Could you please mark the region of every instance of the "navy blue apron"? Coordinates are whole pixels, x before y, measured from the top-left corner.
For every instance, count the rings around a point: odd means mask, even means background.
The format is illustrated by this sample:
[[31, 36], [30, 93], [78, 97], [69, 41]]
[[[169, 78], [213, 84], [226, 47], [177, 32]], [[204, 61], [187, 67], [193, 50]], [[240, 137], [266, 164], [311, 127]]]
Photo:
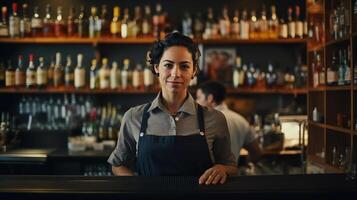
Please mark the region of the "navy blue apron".
[[137, 168], [138, 174], [142, 176], [200, 176], [213, 165], [210, 155], [205, 135], [203, 111], [202, 107], [198, 104], [197, 116], [200, 132], [199, 134], [184, 136], [165, 136], [147, 135], [146, 132], [148, 119], [150, 114], [148, 110], [151, 104], [150, 103], [145, 106], [140, 130], [138, 143]]

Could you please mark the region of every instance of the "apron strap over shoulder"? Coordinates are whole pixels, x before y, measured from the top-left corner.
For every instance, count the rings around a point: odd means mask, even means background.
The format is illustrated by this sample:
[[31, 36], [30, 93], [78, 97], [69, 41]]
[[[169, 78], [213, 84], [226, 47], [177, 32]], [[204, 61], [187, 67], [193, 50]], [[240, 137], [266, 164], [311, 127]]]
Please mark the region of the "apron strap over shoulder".
[[150, 103], [147, 103], [144, 108], [144, 111], [142, 117], [142, 121], [140, 130], [140, 134], [141, 138], [145, 133], [146, 135], [147, 124], [149, 116], [148, 109], [149, 109], [151, 105], [151, 101]]

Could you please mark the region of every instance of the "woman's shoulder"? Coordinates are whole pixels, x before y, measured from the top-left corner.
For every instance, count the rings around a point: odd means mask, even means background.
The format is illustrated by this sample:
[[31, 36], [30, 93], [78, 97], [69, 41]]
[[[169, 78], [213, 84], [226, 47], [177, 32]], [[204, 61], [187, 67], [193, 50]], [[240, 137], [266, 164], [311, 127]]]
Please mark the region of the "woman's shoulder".
[[141, 119], [142, 116], [144, 112], [145, 107], [149, 104], [147, 103], [143, 104], [135, 106], [134, 106], [127, 110], [124, 115], [124, 118], [137, 119]]
[[222, 112], [219, 111], [213, 108], [202, 106], [204, 113], [205, 118], [209, 119], [218, 120], [225, 120], [225, 117]]

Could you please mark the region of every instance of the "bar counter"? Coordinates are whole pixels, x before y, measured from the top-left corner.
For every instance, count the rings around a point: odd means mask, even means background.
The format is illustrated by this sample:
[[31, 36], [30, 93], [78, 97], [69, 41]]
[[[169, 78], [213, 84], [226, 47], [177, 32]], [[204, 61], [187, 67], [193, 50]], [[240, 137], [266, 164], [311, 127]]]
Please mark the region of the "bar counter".
[[0, 176], [0, 199], [81, 199], [85, 198], [90, 199], [288, 199], [308, 199], [312, 198], [316, 199], [326, 199], [346, 197], [353, 200], [357, 195], [357, 180], [347, 180], [345, 174], [316, 174], [314, 175], [298, 175], [276, 176], [252, 176], [230, 177], [226, 183], [222, 185], [198, 185], [198, 177], [96, 177], [74, 176]]

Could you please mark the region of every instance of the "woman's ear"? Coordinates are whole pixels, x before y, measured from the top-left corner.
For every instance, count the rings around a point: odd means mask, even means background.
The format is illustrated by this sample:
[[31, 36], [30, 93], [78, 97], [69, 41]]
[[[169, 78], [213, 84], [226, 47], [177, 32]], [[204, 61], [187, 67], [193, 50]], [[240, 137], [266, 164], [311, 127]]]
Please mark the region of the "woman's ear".
[[155, 64], [154, 67], [155, 73], [158, 74], [159, 74], [158, 64]]

